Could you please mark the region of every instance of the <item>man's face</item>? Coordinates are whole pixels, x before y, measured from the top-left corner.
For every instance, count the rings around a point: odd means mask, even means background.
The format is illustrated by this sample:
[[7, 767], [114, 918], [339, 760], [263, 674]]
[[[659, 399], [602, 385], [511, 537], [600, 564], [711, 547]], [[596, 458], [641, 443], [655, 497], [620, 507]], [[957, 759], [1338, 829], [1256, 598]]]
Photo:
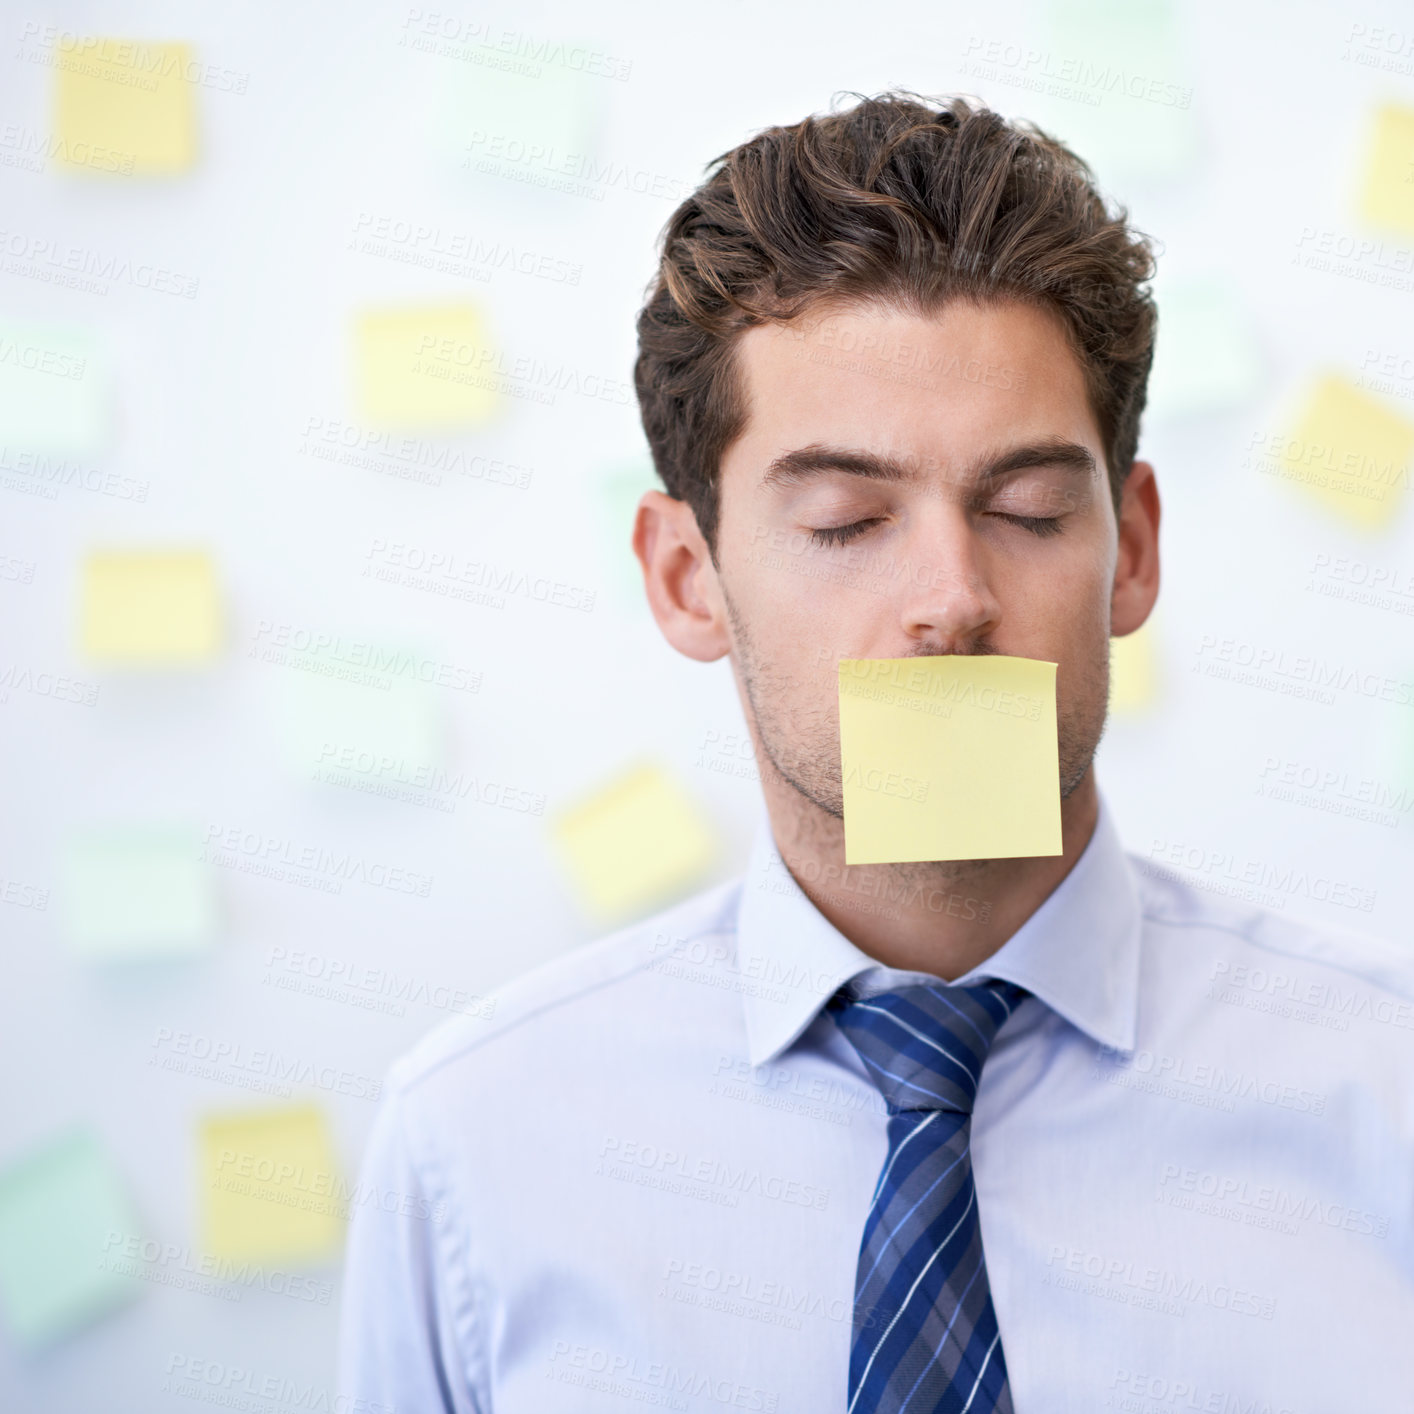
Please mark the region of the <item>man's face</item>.
[[[843, 817], [836, 664], [840, 658], [888, 658], [938, 654], [1003, 654], [1057, 662], [1059, 765], [1063, 796], [1082, 782], [1103, 730], [1107, 703], [1111, 593], [1116, 559], [1116, 526], [1100, 436], [1084, 388], [1082, 370], [1054, 316], [1018, 302], [983, 306], [955, 300], [929, 319], [860, 307], [825, 317], [809, 314], [793, 328], [764, 324], [742, 335], [736, 350], [750, 408], [746, 430], [722, 458], [717, 563], [738, 685], [764, 754], [795, 790], [832, 816]], [[902, 480], [857, 474], [870, 458], [898, 462]]]

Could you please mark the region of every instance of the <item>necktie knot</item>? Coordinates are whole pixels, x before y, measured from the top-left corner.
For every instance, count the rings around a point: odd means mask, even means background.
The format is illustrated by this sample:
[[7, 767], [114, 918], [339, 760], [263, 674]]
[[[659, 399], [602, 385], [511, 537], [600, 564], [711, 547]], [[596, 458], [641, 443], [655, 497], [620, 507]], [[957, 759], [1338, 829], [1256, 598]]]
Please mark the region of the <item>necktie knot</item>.
[[911, 1110], [944, 1110], [965, 1115], [972, 1113], [983, 1064], [999, 1028], [1027, 992], [1015, 983], [996, 979], [963, 988], [941, 984], [916, 984], [857, 999], [841, 988], [827, 1004], [842, 1032], [856, 1049], [892, 1113]]

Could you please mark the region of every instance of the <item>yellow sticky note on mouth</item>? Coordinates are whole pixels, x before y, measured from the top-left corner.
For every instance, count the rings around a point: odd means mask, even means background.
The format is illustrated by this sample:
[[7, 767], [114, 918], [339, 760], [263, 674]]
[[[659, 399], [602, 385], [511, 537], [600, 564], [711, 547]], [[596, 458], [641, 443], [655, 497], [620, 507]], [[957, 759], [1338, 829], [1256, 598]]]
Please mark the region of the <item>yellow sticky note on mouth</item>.
[[846, 865], [1044, 856], [1063, 853], [1060, 808], [1055, 663], [1012, 656], [941, 655], [890, 659], [842, 659], [838, 666], [839, 707]]

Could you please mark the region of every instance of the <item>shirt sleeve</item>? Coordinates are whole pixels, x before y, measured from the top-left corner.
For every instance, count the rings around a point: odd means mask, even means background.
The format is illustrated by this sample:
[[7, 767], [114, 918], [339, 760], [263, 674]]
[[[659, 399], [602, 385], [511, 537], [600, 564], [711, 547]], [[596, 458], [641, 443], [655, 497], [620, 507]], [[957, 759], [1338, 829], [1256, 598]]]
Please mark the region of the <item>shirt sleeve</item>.
[[408, 1143], [404, 1096], [392, 1085], [381, 1102], [362, 1164], [348, 1235], [339, 1327], [338, 1388], [354, 1407], [374, 1414], [493, 1414], [489, 1403], [477, 1399], [471, 1387], [456, 1331], [470, 1325], [467, 1299], [449, 1279], [444, 1251], [451, 1215], [439, 1186], [420, 1170]]

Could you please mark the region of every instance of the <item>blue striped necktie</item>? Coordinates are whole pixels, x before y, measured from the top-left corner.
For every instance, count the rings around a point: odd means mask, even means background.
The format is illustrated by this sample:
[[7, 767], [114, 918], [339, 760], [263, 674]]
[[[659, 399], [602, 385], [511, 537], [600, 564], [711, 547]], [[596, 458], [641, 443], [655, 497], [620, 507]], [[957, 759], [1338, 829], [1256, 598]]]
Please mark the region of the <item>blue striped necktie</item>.
[[997, 1031], [1027, 991], [1000, 979], [965, 987], [919, 984], [857, 999], [844, 987], [827, 1004], [839, 1027], [858, 1052], [888, 1105], [888, 1153], [864, 1227], [857, 1269], [846, 1414], [1013, 1414], [999, 1331], [986, 1272], [969, 1150], [970, 1120], [981, 1069]]

